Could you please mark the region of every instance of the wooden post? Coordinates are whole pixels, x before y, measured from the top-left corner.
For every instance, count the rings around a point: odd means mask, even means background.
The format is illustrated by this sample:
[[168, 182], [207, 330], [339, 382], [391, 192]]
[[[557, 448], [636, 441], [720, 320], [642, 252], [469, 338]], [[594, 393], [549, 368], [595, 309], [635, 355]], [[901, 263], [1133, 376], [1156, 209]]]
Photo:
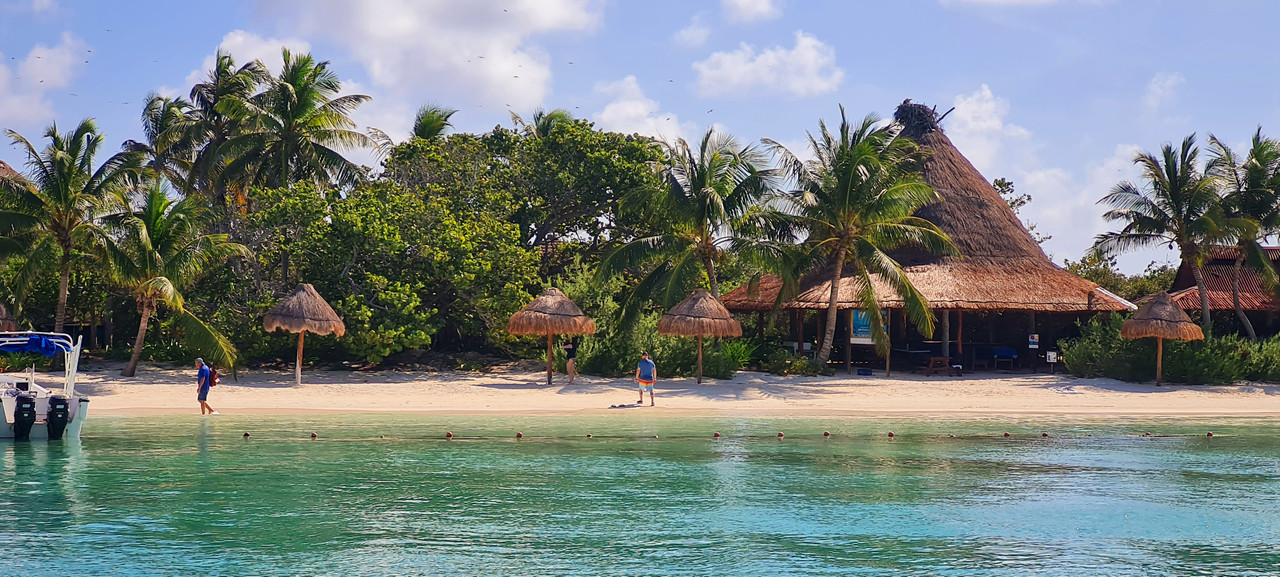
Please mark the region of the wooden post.
[[853, 333], [855, 308], [848, 309], [846, 338], [845, 339], [845, 364], [847, 374], [852, 374], [851, 356], [852, 352], [852, 346], [851, 342]]
[[554, 336], [548, 333], [547, 338], [547, 385], [552, 385], [553, 371], [553, 342]]
[[697, 335], [697, 383], [702, 385], [703, 379], [703, 339], [702, 335]]
[[1156, 384], [1158, 387], [1161, 383], [1162, 373], [1163, 339], [1161, 337], [1157, 337], [1157, 367]]
[[799, 321], [797, 325], [798, 329], [798, 334], [797, 338], [798, 344], [798, 354], [803, 357], [804, 353], [804, 326], [807, 309], [800, 309], [798, 312]]
[[957, 345], [957, 351], [959, 356], [963, 357], [963, 335], [964, 331], [963, 314], [962, 309], [957, 311], [958, 328], [956, 337]]
[[305, 330], [299, 332], [298, 343], [297, 358], [295, 372], [295, 378], [297, 387], [301, 385], [301, 380], [304, 344]]
[[890, 366], [890, 360], [892, 349], [892, 343], [890, 338], [892, 326], [891, 320], [892, 316], [892, 309], [885, 318], [886, 324], [886, 338], [888, 341], [888, 349], [886, 353], [885, 364], [885, 376], [889, 377], [891, 373]]
[[950, 310], [944, 309], [941, 321], [941, 330], [942, 334], [941, 343], [942, 347], [941, 356], [948, 358], [948, 365], [950, 365]]

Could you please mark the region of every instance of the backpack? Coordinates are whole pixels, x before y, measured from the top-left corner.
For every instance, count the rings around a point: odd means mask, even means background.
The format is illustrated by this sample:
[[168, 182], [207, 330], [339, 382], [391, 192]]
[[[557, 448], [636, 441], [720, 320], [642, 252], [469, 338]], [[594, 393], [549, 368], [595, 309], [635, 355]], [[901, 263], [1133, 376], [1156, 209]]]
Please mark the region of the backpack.
[[220, 384], [220, 380], [218, 371], [211, 366], [209, 383], [210, 387], [216, 386]]

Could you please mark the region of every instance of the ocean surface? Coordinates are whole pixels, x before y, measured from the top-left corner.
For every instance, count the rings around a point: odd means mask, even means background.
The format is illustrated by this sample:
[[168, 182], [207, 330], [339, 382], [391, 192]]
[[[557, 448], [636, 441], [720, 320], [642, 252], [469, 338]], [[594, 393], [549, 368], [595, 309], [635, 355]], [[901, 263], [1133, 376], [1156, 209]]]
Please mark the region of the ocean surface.
[[633, 409], [601, 417], [479, 417], [383, 416], [91, 418], [79, 444], [0, 443], [0, 575], [363, 575], [501, 576], [512, 575], [668, 576], [934, 575], [1280, 575], [1280, 420], [980, 419], [976, 420], [667, 418]]

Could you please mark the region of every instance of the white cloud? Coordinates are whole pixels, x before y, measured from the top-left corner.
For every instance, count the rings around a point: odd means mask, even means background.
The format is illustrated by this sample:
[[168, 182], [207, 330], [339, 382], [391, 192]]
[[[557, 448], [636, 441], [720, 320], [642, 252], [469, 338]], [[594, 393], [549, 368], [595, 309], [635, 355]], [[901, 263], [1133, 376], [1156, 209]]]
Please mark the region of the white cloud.
[[706, 59], [691, 65], [698, 74], [698, 91], [703, 96], [731, 94], [753, 89], [766, 92], [779, 92], [801, 97], [830, 93], [838, 88], [844, 77], [844, 71], [835, 65], [835, 50], [812, 35], [796, 31], [794, 48], [774, 47], [757, 53], [754, 47], [744, 43], [735, 51], [713, 53]]
[[58, 3], [54, 0], [31, 0], [30, 7], [33, 12], [40, 13], [46, 12], [51, 13], [56, 12], [58, 8]]
[[531, 41], [536, 37], [547, 34], [590, 32], [601, 22], [600, 0], [519, 0], [511, 2], [457, 2], [450, 0], [369, 0], [357, 3], [340, 0], [291, 0], [270, 4], [264, 13], [275, 17], [279, 24], [309, 40], [335, 43], [347, 49], [365, 68], [371, 84], [395, 98], [461, 102], [466, 101], [524, 109], [541, 105], [551, 91], [550, 57]]
[[68, 32], [63, 32], [58, 44], [53, 46], [38, 44], [31, 49], [25, 58], [17, 62], [16, 69], [8, 66], [9, 59], [0, 57], [0, 125], [7, 127], [15, 125], [24, 129], [38, 127], [53, 119], [54, 111], [46, 95], [48, 91], [67, 87], [85, 70], [84, 55], [88, 47], [82, 40]]
[[731, 22], [752, 22], [777, 18], [781, 15], [781, 11], [778, 0], [722, 0], [721, 5], [723, 11]]
[[1010, 110], [1008, 101], [995, 97], [988, 85], [984, 84], [977, 91], [969, 95], [960, 95], [955, 98], [955, 109], [948, 117], [947, 134], [953, 142], [984, 176], [995, 178], [993, 170], [997, 168], [997, 162], [1008, 149], [1025, 146], [1030, 137], [1030, 131], [1004, 120]]
[[689, 25], [676, 33], [673, 38], [678, 44], [691, 47], [698, 47], [703, 45], [707, 40], [711, 31], [709, 27], [703, 22], [705, 13], [698, 13], [693, 16]]
[[1037, 6], [1055, 4], [1060, 0], [940, 0], [940, 3], [945, 5], [950, 4], [964, 4], [994, 6]]
[[645, 96], [635, 76], [631, 75], [615, 82], [597, 84], [595, 91], [613, 98], [603, 109], [594, 115], [594, 120], [598, 127], [605, 130], [626, 133], [637, 133], [672, 141], [695, 133], [696, 127], [691, 123], [681, 123], [676, 114], [669, 112], [660, 112], [659, 102]]
[[206, 56], [199, 67], [190, 71], [184, 80], [183, 87], [177, 88], [163, 86], [157, 91], [162, 95], [169, 97], [187, 96], [191, 86], [206, 80], [208, 73], [215, 65], [217, 49], [225, 50], [233, 56], [238, 67], [258, 59], [272, 72], [278, 72], [283, 65], [282, 48], [287, 48], [295, 52], [307, 52], [311, 50], [309, 42], [295, 38], [263, 38], [253, 33], [238, 29], [225, 34], [217, 47]]
[[1171, 103], [1176, 96], [1175, 92], [1178, 87], [1186, 82], [1186, 78], [1180, 73], [1157, 73], [1149, 82], [1144, 97], [1144, 103], [1149, 112], [1155, 112], [1164, 105]]

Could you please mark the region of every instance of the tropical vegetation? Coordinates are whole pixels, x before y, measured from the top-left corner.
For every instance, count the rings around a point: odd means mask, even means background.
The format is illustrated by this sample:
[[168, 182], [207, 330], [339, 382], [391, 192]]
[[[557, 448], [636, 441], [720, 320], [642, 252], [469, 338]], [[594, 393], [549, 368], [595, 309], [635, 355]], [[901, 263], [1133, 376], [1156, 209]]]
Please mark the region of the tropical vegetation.
[[[801, 152], [769, 140], [745, 143], [717, 127], [690, 139], [663, 140], [602, 130], [564, 109], [541, 109], [480, 134], [455, 129], [456, 109], [432, 102], [391, 130], [408, 136], [398, 143], [378, 128], [359, 126], [353, 116], [370, 98], [347, 92], [329, 62], [284, 49], [279, 70], [219, 52], [205, 75], [181, 96], [150, 94], [140, 110], [138, 136], [113, 147], [90, 119], [65, 132], [53, 124], [37, 140], [7, 132], [26, 160], [20, 176], [0, 176], [0, 298], [24, 327], [83, 333], [90, 350], [125, 361], [128, 376], [145, 360], [186, 362], [196, 354], [220, 365], [271, 364], [292, 358], [293, 341], [262, 330], [262, 314], [300, 282], [312, 283], [346, 320], [347, 336], [308, 339], [310, 359], [354, 368], [393, 363], [464, 367], [541, 354], [540, 344], [506, 334], [506, 320], [545, 286], [556, 284], [598, 321], [598, 334], [578, 349], [578, 369], [598, 374], [623, 375], [643, 349], [660, 354], [675, 367], [697, 355], [692, 341], [655, 335], [660, 314], [699, 287], [719, 295], [773, 273], [792, 291], [805, 274], [860, 278], [858, 299], [876, 316], [871, 286], [887, 287], [902, 296], [911, 322], [927, 334], [934, 323], [928, 304], [889, 255], [906, 244], [944, 255], [955, 251], [941, 229], [913, 214], [939, 197], [919, 175], [923, 152], [896, 127], [873, 116], [818, 125]], [[1132, 278], [1116, 271], [1114, 255], [1134, 248], [1173, 245], [1196, 271], [1217, 244], [1241, 248], [1237, 276], [1251, 270], [1271, 286], [1280, 284], [1259, 246], [1280, 229], [1280, 146], [1258, 132], [1247, 150], [1238, 155], [1212, 137], [1208, 162], [1202, 166], [1194, 139], [1136, 159], [1144, 174], [1140, 183], [1121, 183], [1103, 200], [1119, 229], [1098, 238], [1097, 250], [1067, 267], [1132, 300], [1169, 286], [1174, 271], [1157, 267]], [[770, 315], [742, 319], [750, 339], [716, 343], [706, 353], [707, 374], [723, 377], [748, 364], [786, 375], [823, 371], [835, 338], [835, 307], [831, 307], [814, 364], [781, 349], [785, 335]], [[1088, 324], [1068, 363], [1089, 374], [1101, 363], [1100, 329]], [[1027, 200], [1003, 178], [996, 183], [1015, 210]], [[887, 347], [881, 321], [870, 322], [878, 351]], [[362, 166], [352, 151], [372, 151], [377, 166]]]

